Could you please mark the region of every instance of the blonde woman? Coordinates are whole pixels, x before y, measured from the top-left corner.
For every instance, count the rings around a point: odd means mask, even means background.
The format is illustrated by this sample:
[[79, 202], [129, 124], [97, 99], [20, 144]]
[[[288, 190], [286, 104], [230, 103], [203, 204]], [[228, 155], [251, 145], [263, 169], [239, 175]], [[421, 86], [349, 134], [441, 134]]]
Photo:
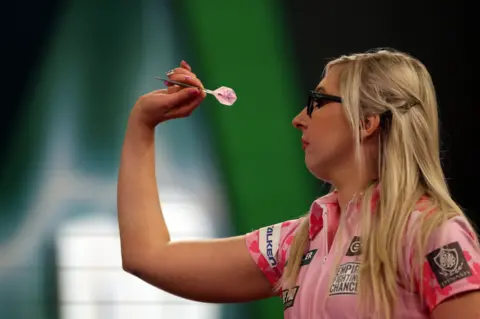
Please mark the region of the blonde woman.
[[[174, 87], [150, 93], [140, 98], [132, 110], [124, 142], [118, 186], [118, 208], [123, 264], [125, 270], [164, 290], [186, 298], [207, 302], [238, 302], [278, 296], [283, 298], [285, 318], [403, 318], [480, 318], [480, 254], [479, 243], [470, 223], [449, 194], [440, 163], [437, 103], [431, 78], [423, 64], [407, 54], [384, 50], [339, 57], [326, 66], [325, 75], [315, 90], [310, 92], [307, 107], [293, 119], [293, 125], [301, 131], [306, 165], [313, 175], [332, 184], [334, 191], [314, 201], [308, 214], [297, 219], [262, 228], [245, 235], [232, 238], [190, 242], [172, 242], [161, 213], [154, 172], [154, 129], [157, 124], [170, 119], [188, 116], [201, 102], [205, 95], [197, 90]], [[169, 73], [169, 79], [203, 87], [188, 65], [182, 61], [180, 67]]]

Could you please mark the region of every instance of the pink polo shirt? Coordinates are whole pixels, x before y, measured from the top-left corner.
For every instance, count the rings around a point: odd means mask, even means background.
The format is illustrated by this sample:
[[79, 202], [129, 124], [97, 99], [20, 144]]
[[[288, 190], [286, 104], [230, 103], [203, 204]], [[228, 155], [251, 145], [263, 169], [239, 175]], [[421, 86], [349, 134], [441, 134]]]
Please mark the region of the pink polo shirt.
[[[303, 259], [296, 285], [292, 288], [281, 292], [286, 319], [301, 318], [343, 319], [358, 318], [357, 297], [358, 270], [361, 258], [359, 241], [358, 210], [354, 205], [345, 212], [352, 223], [340, 235], [336, 232], [339, 221], [339, 212], [336, 193], [331, 193], [313, 202], [310, 210], [309, 243]], [[428, 318], [433, 309], [447, 298], [464, 292], [480, 289], [480, 251], [478, 243], [469, 229], [467, 220], [461, 217], [454, 217], [433, 233], [428, 243], [427, 255], [424, 264], [425, 274], [423, 280], [423, 301], [418, 292], [414, 293], [400, 286], [395, 318], [402, 319]], [[303, 217], [263, 228], [247, 234], [246, 240], [251, 256], [273, 286], [277, 283], [283, 272], [284, 267], [295, 232]], [[410, 261], [411, 251], [411, 227], [408, 227], [404, 248], [405, 260]], [[412, 269], [409, 261], [399, 267], [404, 270], [407, 276], [414, 275], [416, 279], [421, 277], [418, 269]], [[412, 226], [422, 212], [413, 211], [409, 222]], [[334, 263], [340, 261], [337, 271]], [[335, 252], [329, 249], [335, 246]]]

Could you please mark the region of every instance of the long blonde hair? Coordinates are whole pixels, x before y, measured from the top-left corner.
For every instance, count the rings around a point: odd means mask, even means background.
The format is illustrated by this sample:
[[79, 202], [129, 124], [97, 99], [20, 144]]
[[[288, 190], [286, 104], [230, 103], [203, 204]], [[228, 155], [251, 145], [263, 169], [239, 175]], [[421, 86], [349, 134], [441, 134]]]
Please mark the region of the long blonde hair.
[[[406, 271], [398, 267], [404, 262], [402, 243], [409, 217], [421, 196], [426, 195], [429, 200], [427, 205], [422, 209], [435, 212], [422, 215], [413, 243], [413, 266], [423, 271], [423, 263], [426, 253], [427, 240], [435, 229], [453, 216], [464, 215], [461, 209], [451, 198], [441, 166], [440, 156], [438, 114], [436, 96], [431, 77], [425, 66], [418, 60], [404, 53], [388, 50], [378, 50], [365, 53], [342, 56], [326, 65], [326, 71], [334, 66], [340, 66], [340, 90], [345, 114], [351, 125], [356, 145], [358, 159], [362, 160], [360, 151], [361, 139], [359, 128], [363, 126], [363, 120], [366, 116], [378, 114], [385, 119], [380, 137], [379, 158], [379, 188], [380, 196], [373, 215], [370, 206], [375, 186], [370, 186], [362, 195], [360, 211], [361, 215], [360, 230], [362, 257], [359, 276], [359, 305], [364, 317], [392, 318], [397, 302], [399, 274]], [[295, 284], [298, 274], [301, 260], [308, 242], [309, 219], [305, 218], [296, 233], [289, 254], [288, 263], [280, 282], [281, 287], [287, 288]], [[414, 290], [414, 280], [411, 275], [410, 286]]]

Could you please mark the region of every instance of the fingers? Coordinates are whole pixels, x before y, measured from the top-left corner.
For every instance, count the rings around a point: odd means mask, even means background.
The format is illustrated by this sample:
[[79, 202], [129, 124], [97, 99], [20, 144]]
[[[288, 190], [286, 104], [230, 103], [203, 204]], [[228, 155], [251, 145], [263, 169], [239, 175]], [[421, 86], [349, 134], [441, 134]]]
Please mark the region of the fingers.
[[[167, 77], [172, 80], [171, 77], [173, 75], [183, 74], [183, 75], [192, 77], [196, 77], [196, 76], [192, 71], [191, 73], [191, 68], [186, 61], [182, 60], [180, 64], [180, 67], [178, 67], [167, 72], [166, 73]], [[170, 87], [175, 85], [170, 83], [166, 82], [163, 84]]]
[[168, 92], [168, 90], [166, 89], [158, 89], [160, 90], [155, 90], [149, 93], [152, 94], [167, 94]]
[[180, 64], [181, 67], [189, 71], [193, 71], [192, 70], [189, 64], [184, 60], [182, 60]]
[[200, 105], [204, 98], [197, 89], [185, 89], [173, 94], [168, 95], [169, 101], [169, 107], [164, 115], [164, 119], [167, 120], [178, 118], [182, 118], [187, 117]]
[[175, 68], [167, 72], [166, 75], [169, 77], [174, 74], [181, 74], [188, 75], [194, 77], [196, 77], [196, 75], [192, 72], [191, 71], [181, 67], [177, 67], [179, 68]]
[[183, 113], [186, 105], [190, 105], [194, 101], [198, 102], [197, 107], [204, 98], [204, 97], [198, 89], [188, 88], [189, 89], [184, 89], [172, 94], [165, 95], [159, 96], [161, 95], [156, 95], [158, 99], [161, 99], [168, 113], [174, 112], [177, 113]]
[[[181, 68], [177, 68], [167, 72], [167, 76], [169, 80], [185, 83], [184, 79], [196, 78], [196, 75], [189, 71], [185, 69]], [[174, 87], [178, 88], [178, 85], [173, 84], [166, 81], [165, 80], [164, 85], [168, 87]]]
[[[169, 119], [181, 118], [189, 116], [201, 103], [205, 97], [205, 93], [196, 88], [182, 88], [181, 90], [171, 93], [165, 93], [166, 90], [155, 90], [140, 97], [137, 102], [135, 108], [139, 110], [140, 114], [144, 114], [142, 118], [150, 119], [147, 121], [154, 122], [155, 125]], [[194, 82], [190, 84], [198, 84]]]
[[201, 81], [198, 78], [190, 76], [191, 75], [178, 74], [174, 74], [170, 76], [169, 75], [169, 79], [173, 81], [175, 81], [187, 84], [197, 87], [199, 87], [203, 89], [203, 85]]
[[186, 104], [179, 107], [180, 108], [170, 110], [170, 111], [165, 114], [165, 119], [167, 120], [179, 118], [182, 118], [190, 116], [195, 109], [200, 105], [204, 98], [198, 97], [192, 101]]
[[[175, 81], [187, 84], [204, 89], [204, 87], [202, 83], [191, 70], [191, 68], [186, 61], [181, 61], [180, 65], [181, 66], [167, 72], [166, 74], [169, 80]], [[185, 89], [182, 87], [165, 81], [164, 85], [168, 87], [168, 94], [175, 94], [180, 91]], [[207, 96], [205, 92], [201, 91], [200, 95], [203, 97]]]

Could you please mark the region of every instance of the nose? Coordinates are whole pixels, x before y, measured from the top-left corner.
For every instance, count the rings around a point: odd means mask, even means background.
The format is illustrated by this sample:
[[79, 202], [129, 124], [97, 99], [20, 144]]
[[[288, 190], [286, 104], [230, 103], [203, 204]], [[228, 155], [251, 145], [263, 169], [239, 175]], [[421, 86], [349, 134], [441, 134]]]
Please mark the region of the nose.
[[292, 125], [297, 129], [301, 130], [306, 127], [306, 111], [305, 109], [300, 112], [300, 113], [296, 115], [292, 121]]

